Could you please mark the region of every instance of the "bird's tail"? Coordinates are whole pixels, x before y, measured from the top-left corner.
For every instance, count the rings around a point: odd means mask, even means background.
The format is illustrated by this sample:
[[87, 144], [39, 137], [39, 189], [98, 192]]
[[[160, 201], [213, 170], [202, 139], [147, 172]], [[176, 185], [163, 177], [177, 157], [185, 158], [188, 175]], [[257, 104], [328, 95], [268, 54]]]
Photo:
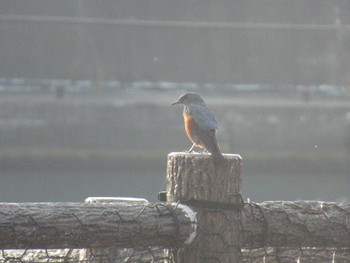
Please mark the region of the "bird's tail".
[[220, 151], [213, 151], [212, 153], [213, 161], [215, 165], [220, 165], [224, 163], [225, 163], [225, 159], [223, 155], [222, 155]]
[[198, 133], [201, 140], [205, 147], [212, 155], [214, 164], [217, 165], [223, 164], [225, 162], [225, 158], [224, 157], [221, 153], [220, 149], [215, 136], [216, 131], [213, 129], [214, 130], [205, 131], [199, 130]]

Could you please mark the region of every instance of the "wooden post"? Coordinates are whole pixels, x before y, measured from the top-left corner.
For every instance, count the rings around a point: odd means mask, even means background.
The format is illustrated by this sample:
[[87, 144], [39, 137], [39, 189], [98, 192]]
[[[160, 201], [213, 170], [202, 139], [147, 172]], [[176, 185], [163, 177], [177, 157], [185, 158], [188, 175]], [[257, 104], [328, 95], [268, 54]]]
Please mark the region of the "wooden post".
[[197, 223], [198, 221], [196, 240], [182, 249], [173, 252], [173, 256], [177, 262], [219, 262], [223, 263], [228, 262], [239, 262], [240, 250], [239, 244], [240, 240], [242, 199], [240, 193], [241, 188], [242, 160], [239, 155], [225, 154], [227, 162], [220, 166], [215, 166], [209, 154], [202, 154], [184, 153], [171, 153], [168, 155], [167, 172], [167, 193], [169, 201], [184, 203], [190, 206], [197, 214]]

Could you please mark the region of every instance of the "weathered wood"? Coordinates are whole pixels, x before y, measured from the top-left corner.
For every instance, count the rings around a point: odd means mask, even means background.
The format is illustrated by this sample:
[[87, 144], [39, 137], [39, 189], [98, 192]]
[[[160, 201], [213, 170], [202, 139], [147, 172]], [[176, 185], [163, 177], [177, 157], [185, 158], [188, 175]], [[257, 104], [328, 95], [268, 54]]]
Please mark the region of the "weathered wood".
[[[145, 200], [138, 201], [100, 198], [88, 200], [88, 203], [0, 203], [0, 249], [49, 249], [72, 248], [89, 248], [83, 257], [83, 261], [93, 258], [96, 262], [111, 262], [112, 259], [125, 257], [114, 248], [131, 248], [135, 251], [157, 247], [164, 248], [176, 248], [169, 252], [176, 262], [262, 262], [322, 262], [349, 262], [350, 254], [350, 202], [340, 203], [312, 201], [283, 201], [243, 204], [240, 193], [241, 185], [242, 161], [240, 155], [224, 155], [227, 161], [224, 165], [215, 166], [209, 154], [172, 153], [168, 155], [167, 178], [167, 193], [170, 204], [150, 204]], [[195, 219], [189, 217], [188, 207], [183, 204], [190, 206], [196, 213]], [[128, 262], [139, 262], [139, 258], [128, 258]], [[97, 261], [96, 256], [100, 254], [107, 255]]]
[[[159, 248], [153, 244], [145, 250], [150, 253], [143, 253], [143, 250], [146, 249], [144, 246], [140, 248], [135, 247], [131, 248], [123, 248], [112, 246], [114, 244], [110, 244], [110, 246], [102, 247], [97, 247], [81, 250], [80, 257], [80, 261], [90, 261], [90, 259], [94, 258], [93, 263], [105, 263], [124, 262], [124, 259], [131, 263], [134, 262], [153, 262], [157, 258], [163, 258], [160, 256], [164, 253], [161, 248], [165, 248], [163, 243]], [[100, 203], [118, 204], [122, 200], [127, 200], [129, 204], [139, 204], [144, 206], [148, 206], [148, 202], [144, 199], [134, 198], [122, 198], [90, 197], [85, 200], [85, 202], [90, 203], [102, 204]], [[184, 210], [189, 220], [193, 223], [192, 226], [191, 233], [188, 238], [185, 242], [189, 242], [195, 234], [196, 221], [195, 216], [193, 212], [189, 207], [177, 204], [173, 207], [170, 207], [170, 209], [179, 210]], [[187, 231], [189, 229], [183, 229], [180, 226], [177, 230], [184, 233], [177, 233], [180, 234], [187, 235], [183, 230]], [[183, 222], [177, 220], [181, 218], [173, 216], [175, 217], [173, 219], [176, 225], [177, 223], [182, 224]], [[160, 236], [163, 233], [159, 232]], [[174, 238], [169, 236], [168, 238]], [[182, 245], [180, 242], [178, 245]], [[139, 256], [144, 254], [144, 256]]]
[[350, 202], [339, 203], [314, 201], [298, 201], [294, 202], [288, 201], [276, 201], [274, 202], [265, 202], [258, 204], [246, 204], [242, 214], [242, 239], [241, 248], [248, 248], [275, 247], [334, 247], [339, 248], [343, 247], [350, 248]]
[[264, 262], [273, 263], [316, 263], [320, 262], [323, 263], [348, 263], [350, 258], [350, 249], [323, 248], [279, 248], [265, 247], [265, 248], [249, 250], [242, 250], [242, 256], [239, 262], [242, 263], [260, 263]]
[[198, 227], [197, 228], [197, 237], [194, 243], [186, 246], [180, 250], [173, 251], [173, 257], [179, 262], [237, 262], [240, 255], [239, 243], [240, 237], [240, 213], [239, 208], [241, 204], [241, 197], [240, 193], [241, 185], [241, 181], [242, 161], [240, 155], [224, 155], [227, 161], [226, 163], [220, 166], [215, 166], [209, 154], [172, 153], [168, 155], [167, 176], [167, 192], [169, 200], [190, 204], [190, 207], [197, 212]]
[[[121, 262], [122, 259], [125, 258], [133, 253], [133, 248], [124, 248], [124, 249], [113, 246], [106, 247], [98, 247], [85, 249], [81, 249], [79, 260], [85, 262], [89, 262], [93, 258], [93, 263], [114, 263]], [[94, 197], [90, 197], [85, 200], [86, 203], [100, 203], [118, 204], [122, 198], [118, 198]], [[131, 204], [137, 204], [145, 206], [148, 205], [148, 201], [144, 199], [128, 198]]]
[[134, 204], [127, 201], [112, 204], [106, 203], [0, 203], [0, 249], [15, 249], [28, 248], [32, 249], [69, 248], [118, 247], [144, 247], [151, 246], [173, 247], [186, 241], [193, 231], [191, 222], [184, 210], [177, 208], [171, 205], [157, 204]]

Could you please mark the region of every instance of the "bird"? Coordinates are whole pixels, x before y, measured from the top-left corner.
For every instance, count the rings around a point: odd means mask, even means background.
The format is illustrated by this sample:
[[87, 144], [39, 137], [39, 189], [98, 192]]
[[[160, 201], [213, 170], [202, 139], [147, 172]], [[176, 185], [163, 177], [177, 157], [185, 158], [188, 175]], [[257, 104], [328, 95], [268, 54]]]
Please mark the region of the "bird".
[[198, 93], [189, 92], [180, 96], [178, 100], [170, 104], [173, 105], [180, 105], [184, 106], [183, 113], [185, 131], [189, 140], [193, 143], [192, 147], [188, 151], [192, 152], [193, 148], [196, 147], [204, 148], [204, 151], [209, 151], [212, 155], [214, 164], [221, 164], [225, 162], [225, 159], [221, 153], [216, 137], [216, 131], [219, 126], [217, 121], [213, 113], [207, 106], [204, 100]]

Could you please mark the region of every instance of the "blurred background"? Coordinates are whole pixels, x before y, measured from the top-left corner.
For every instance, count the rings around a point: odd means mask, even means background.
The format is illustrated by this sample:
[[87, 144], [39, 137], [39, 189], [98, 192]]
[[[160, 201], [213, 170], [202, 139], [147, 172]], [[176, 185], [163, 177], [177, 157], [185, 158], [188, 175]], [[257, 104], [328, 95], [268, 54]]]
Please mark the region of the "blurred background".
[[170, 106], [183, 92], [196, 91], [203, 96], [219, 121], [218, 140], [224, 153], [237, 153], [243, 157], [243, 196], [253, 201], [278, 200], [317, 200], [336, 201], [349, 200], [350, 176], [350, 1], [338, 0], [274, 0], [206, 1], [54, 0], [1, 0], [0, 8], [0, 202], [81, 201], [90, 196], [120, 196], [141, 197], [155, 202], [158, 191], [165, 190], [166, 160], [168, 152], [188, 150], [191, 145], [184, 133], [181, 107]]

